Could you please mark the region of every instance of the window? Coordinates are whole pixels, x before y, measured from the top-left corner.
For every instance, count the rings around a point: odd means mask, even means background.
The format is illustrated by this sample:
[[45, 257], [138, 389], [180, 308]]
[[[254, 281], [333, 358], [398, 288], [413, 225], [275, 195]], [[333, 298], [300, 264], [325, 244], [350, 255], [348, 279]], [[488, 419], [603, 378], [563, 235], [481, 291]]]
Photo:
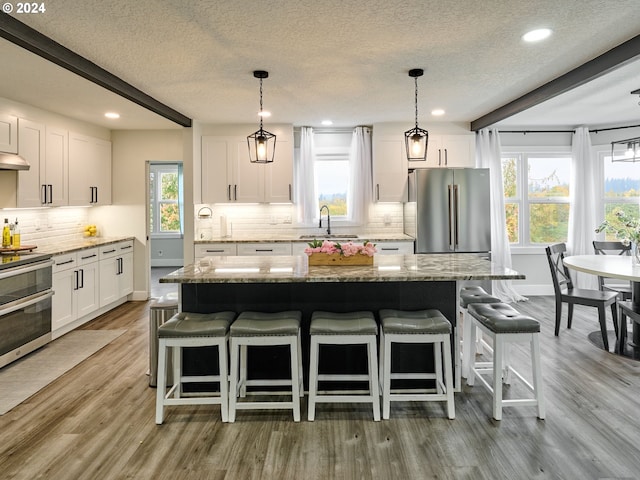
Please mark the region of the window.
[[505, 201], [506, 226], [510, 243], [519, 246], [532, 246], [566, 241], [568, 234], [571, 155], [567, 153], [518, 152], [520, 153], [503, 154], [502, 160]]
[[[611, 152], [599, 152], [599, 157], [603, 166], [603, 196], [604, 218], [615, 224], [615, 212], [622, 209], [629, 217], [636, 218], [640, 218], [640, 162], [612, 162]], [[613, 241], [617, 239], [611, 234], [606, 234], [606, 240]], [[621, 156], [624, 152], [620, 152]]]
[[151, 164], [150, 169], [150, 234], [157, 235], [173, 235], [181, 233], [180, 211], [179, 202], [180, 195], [179, 188], [179, 172], [177, 164]]
[[327, 205], [330, 211], [332, 220], [346, 220], [349, 213], [348, 198], [350, 179], [350, 150], [352, 134], [352, 129], [341, 132], [330, 132], [314, 131], [315, 156], [314, 167], [315, 188], [318, 201], [318, 206]]

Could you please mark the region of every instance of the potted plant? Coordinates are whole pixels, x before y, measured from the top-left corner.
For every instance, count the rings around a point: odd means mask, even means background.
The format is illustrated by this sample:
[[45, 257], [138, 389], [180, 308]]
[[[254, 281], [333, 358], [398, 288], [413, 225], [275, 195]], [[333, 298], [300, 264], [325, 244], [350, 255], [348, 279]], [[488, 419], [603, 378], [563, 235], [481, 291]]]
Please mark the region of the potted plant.
[[616, 210], [614, 213], [615, 217], [614, 221], [604, 220], [596, 230], [596, 233], [605, 232], [613, 235], [621, 242], [626, 245], [632, 244], [631, 252], [633, 265], [640, 265], [640, 254], [639, 250], [640, 238], [640, 222], [638, 219], [629, 217], [623, 210]]

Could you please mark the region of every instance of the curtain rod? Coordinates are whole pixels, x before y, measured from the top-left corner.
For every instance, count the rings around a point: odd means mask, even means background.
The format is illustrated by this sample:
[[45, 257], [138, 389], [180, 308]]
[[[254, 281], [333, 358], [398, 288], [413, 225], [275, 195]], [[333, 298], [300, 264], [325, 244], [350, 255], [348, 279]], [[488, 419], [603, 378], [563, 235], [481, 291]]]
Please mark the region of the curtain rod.
[[[499, 130], [499, 133], [519, 133], [525, 135], [529, 133], [574, 133], [576, 130]], [[589, 131], [589, 133], [597, 133], [601, 132], [621, 129], [632, 128], [636, 128], [640, 127], [640, 125], [629, 125], [627, 126], [611, 127], [607, 128], [595, 129]]]

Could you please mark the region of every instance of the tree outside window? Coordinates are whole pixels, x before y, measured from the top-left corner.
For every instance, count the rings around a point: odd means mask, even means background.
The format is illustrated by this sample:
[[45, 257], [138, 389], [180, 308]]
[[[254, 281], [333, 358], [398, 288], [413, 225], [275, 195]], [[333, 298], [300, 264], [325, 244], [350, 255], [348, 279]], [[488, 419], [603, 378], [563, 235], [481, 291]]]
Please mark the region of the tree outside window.
[[[613, 224], [617, 223], [615, 213], [622, 210], [628, 217], [640, 219], [640, 162], [613, 162], [610, 152], [602, 152], [598, 155], [603, 165], [604, 176], [603, 191], [604, 219]], [[604, 238], [609, 241], [613, 241], [617, 240], [613, 234], [607, 233]], [[624, 152], [620, 152], [621, 157]]]

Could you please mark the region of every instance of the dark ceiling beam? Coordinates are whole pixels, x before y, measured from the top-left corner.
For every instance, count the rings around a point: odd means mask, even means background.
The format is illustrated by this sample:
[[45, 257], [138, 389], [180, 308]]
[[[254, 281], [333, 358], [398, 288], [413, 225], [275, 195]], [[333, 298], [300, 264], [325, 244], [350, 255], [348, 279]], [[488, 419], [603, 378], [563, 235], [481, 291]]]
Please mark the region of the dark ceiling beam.
[[476, 131], [489, 126], [566, 92], [597, 78], [630, 62], [640, 55], [640, 34], [586, 63], [516, 99], [471, 122], [471, 130]]
[[68, 70], [129, 100], [147, 109], [184, 127], [191, 127], [192, 119], [162, 103], [92, 62], [65, 47], [7, 14], [0, 12], [0, 36], [13, 43]]

